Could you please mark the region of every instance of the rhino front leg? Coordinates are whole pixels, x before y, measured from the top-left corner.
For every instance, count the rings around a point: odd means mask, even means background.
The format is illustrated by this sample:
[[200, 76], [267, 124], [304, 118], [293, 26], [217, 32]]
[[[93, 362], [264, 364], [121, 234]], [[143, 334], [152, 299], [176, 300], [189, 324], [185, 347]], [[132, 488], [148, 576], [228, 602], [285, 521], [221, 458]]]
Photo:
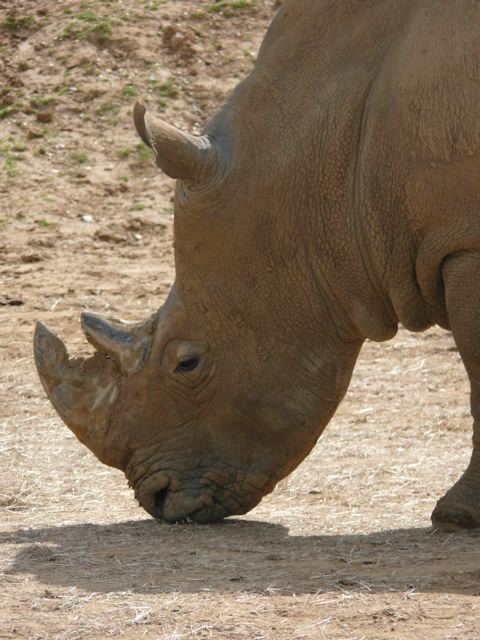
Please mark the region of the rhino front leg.
[[469, 377], [471, 388], [471, 411], [473, 419], [473, 449], [470, 463], [462, 476], [437, 504], [432, 515], [433, 526], [449, 531], [476, 528], [480, 528], [480, 253], [466, 251], [451, 255], [445, 262], [443, 272], [446, 305], [451, 328], [453, 335]]

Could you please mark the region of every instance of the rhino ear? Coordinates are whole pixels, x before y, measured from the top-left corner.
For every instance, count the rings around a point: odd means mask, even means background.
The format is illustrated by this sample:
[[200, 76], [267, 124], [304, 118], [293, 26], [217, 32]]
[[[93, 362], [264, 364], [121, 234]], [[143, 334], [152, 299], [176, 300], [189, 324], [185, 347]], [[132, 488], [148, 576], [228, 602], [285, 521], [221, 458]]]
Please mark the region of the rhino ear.
[[215, 170], [215, 159], [216, 155], [213, 143], [207, 136], [194, 136], [183, 132], [148, 113], [146, 107], [140, 102], [136, 102], [134, 109], [134, 121], [136, 129], [143, 142], [151, 148], [156, 154], [157, 165], [169, 176], [176, 179], [199, 181], [206, 175]]

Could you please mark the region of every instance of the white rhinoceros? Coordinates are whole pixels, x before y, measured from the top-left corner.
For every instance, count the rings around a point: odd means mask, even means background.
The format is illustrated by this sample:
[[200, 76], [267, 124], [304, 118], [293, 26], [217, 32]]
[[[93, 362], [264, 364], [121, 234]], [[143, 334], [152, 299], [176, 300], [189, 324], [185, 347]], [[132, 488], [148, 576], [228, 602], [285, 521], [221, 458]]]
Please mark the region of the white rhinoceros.
[[345, 393], [363, 340], [385, 341], [395, 335], [399, 323], [416, 332], [435, 324], [451, 329], [471, 381], [474, 436], [473, 456], [467, 471], [438, 504], [432, 516], [435, 524], [447, 528], [480, 527], [480, 3], [469, 0], [287, 0], [276, 14], [251, 75], [239, 85], [199, 137], [186, 134], [149, 115], [140, 103], [135, 107], [135, 123], [141, 137], [155, 151], [159, 167], [177, 180], [175, 215], [176, 282], [165, 304], [153, 317], [129, 330], [86, 313], [82, 317], [84, 333], [97, 350], [92, 359], [70, 359], [62, 342], [40, 323], [35, 338], [36, 365], [48, 396], [64, 421], [101, 460], [124, 471], [142, 506], [153, 516], [170, 521], [210, 522], [250, 510], [308, 455]]

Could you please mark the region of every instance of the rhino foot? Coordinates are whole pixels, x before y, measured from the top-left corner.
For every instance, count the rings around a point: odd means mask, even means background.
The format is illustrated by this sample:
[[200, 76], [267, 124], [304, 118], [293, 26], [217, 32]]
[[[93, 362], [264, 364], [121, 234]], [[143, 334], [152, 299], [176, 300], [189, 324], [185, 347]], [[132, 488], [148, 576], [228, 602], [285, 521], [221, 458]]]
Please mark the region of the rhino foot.
[[450, 531], [480, 529], [480, 457], [476, 446], [471, 459], [465, 472], [460, 478], [437, 503], [431, 517], [433, 526], [441, 530]]
[[473, 480], [470, 467], [461, 479], [438, 501], [431, 517], [433, 526], [444, 531], [450, 531], [467, 530], [480, 528], [480, 489], [478, 483]]
[[454, 531], [475, 529], [480, 528], [480, 509], [476, 509], [471, 505], [462, 504], [457, 502], [446, 501], [445, 499], [441, 499], [434, 510], [431, 517], [432, 523], [435, 528], [445, 531]]

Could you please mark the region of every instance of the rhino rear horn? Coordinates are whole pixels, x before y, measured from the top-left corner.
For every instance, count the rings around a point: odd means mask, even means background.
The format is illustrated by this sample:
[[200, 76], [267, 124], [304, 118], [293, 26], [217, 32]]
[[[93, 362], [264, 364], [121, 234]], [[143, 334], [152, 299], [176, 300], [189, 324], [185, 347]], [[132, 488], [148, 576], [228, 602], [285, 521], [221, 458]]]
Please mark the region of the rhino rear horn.
[[148, 113], [144, 104], [137, 102], [134, 108], [134, 121], [137, 131], [143, 142], [155, 152], [157, 164], [168, 176], [177, 179], [196, 181], [200, 180], [209, 173], [215, 171], [216, 155], [214, 145], [208, 136], [196, 136], [185, 133]]
[[124, 373], [131, 373], [140, 369], [150, 351], [152, 333], [150, 320], [135, 326], [131, 329], [127, 330], [116, 324], [107, 321], [96, 314], [84, 312], [81, 317], [82, 328], [87, 339], [99, 352], [113, 359]]

